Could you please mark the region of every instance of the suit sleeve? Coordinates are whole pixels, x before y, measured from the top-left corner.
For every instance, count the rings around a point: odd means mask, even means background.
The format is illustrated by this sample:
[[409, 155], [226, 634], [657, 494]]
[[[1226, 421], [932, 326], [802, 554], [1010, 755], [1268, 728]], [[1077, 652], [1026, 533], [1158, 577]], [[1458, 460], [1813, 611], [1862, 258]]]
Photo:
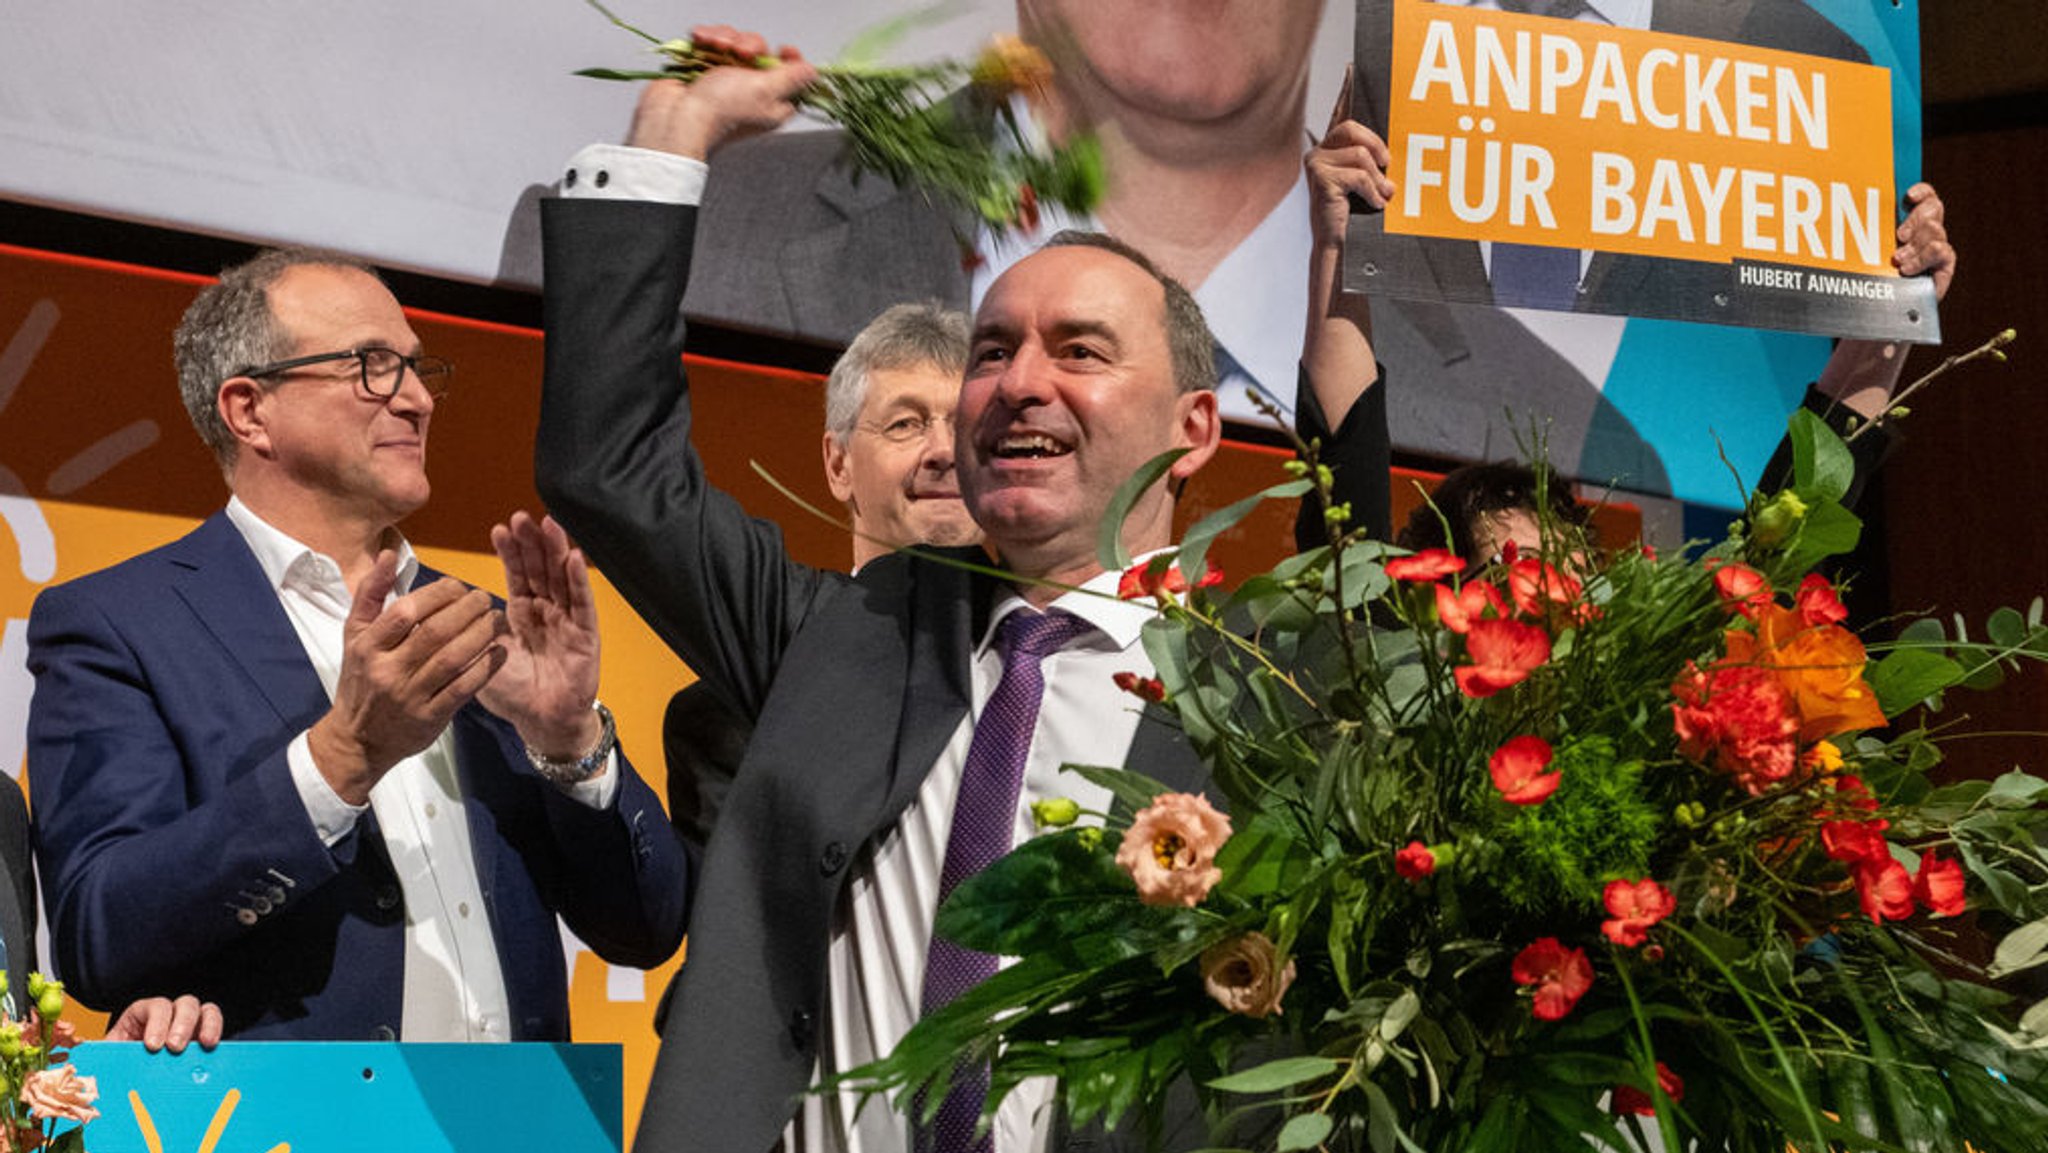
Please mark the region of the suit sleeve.
[[[1372, 540], [1391, 541], [1391, 452], [1386, 400], [1386, 373], [1379, 367], [1376, 378], [1353, 403], [1340, 427], [1331, 429], [1305, 369], [1299, 372], [1295, 412], [1296, 430], [1302, 441], [1321, 441], [1320, 459], [1333, 473], [1333, 497], [1338, 504], [1350, 503], [1354, 526], [1362, 528]], [[1296, 524], [1296, 548], [1303, 552], [1327, 543], [1321, 498], [1312, 493], [1302, 500]]]
[[758, 715], [782, 653], [817, 596], [838, 583], [788, 558], [779, 528], [747, 516], [730, 497], [710, 486], [694, 444], [687, 381], [680, 362], [685, 332], [679, 310], [687, 279], [696, 208], [628, 201], [556, 200], [543, 202], [546, 364], [536, 455], [536, 485], [552, 512], [651, 627], [748, 720]]
[[36, 803], [36, 842], [51, 923], [51, 947], [58, 971], [83, 1003], [108, 1010], [142, 995], [175, 994], [168, 977], [260, 930], [254, 910], [273, 887], [302, 900], [332, 879], [358, 850], [363, 836], [353, 831], [330, 849], [321, 843], [290, 776], [285, 749], [300, 727], [282, 720], [273, 734], [174, 733], [164, 719], [182, 696], [239, 690], [233, 683], [153, 683], [133, 644], [89, 593], [68, 585], [43, 592], [31, 613], [29, 665], [37, 681], [30, 712], [28, 766]]

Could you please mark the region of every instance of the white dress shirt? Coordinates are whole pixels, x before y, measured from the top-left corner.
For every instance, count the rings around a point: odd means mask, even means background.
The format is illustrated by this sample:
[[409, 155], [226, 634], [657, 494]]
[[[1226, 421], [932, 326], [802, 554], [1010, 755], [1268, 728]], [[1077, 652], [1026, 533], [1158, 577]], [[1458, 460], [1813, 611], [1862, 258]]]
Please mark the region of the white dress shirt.
[[[298, 734], [286, 751], [291, 774], [316, 833], [330, 846], [349, 833], [364, 810], [373, 810], [401, 890], [406, 915], [401, 1039], [408, 1041], [509, 1041], [510, 1013], [505, 982], [476, 868], [450, 733], [446, 730], [426, 749], [397, 763], [372, 789], [368, 806], [353, 806], [334, 793], [312, 758], [307, 732]], [[227, 515], [253, 552], [331, 700], [342, 663], [345, 625], [352, 600], [338, 565], [262, 520], [236, 497], [227, 504]], [[608, 770], [569, 791], [581, 802], [604, 808], [616, 799], [618, 773]], [[393, 598], [410, 591], [420, 565], [410, 545], [401, 538], [397, 546], [400, 563]]]

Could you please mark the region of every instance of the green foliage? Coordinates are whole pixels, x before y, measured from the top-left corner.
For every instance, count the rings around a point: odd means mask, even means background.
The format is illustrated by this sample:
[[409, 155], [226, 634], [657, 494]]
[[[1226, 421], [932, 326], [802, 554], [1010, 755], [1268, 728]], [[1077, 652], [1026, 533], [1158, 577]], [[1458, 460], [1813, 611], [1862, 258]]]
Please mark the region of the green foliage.
[[[2048, 1146], [2048, 1003], [2017, 1006], [1990, 981], [2048, 963], [2048, 780], [2017, 771], [1992, 782], [1937, 783], [1944, 729], [1914, 726], [1827, 735], [1841, 768], [1801, 728], [1801, 692], [1871, 692], [1890, 715], [2048, 654], [2042, 605], [1991, 614], [1973, 640], [1962, 624], [1915, 623], [1852, 670], [1790, 661], [1717, 595], [1712, 564], [1744, 564], [1767, 576], [1781, 617], [1812, 560], [1853, 545], [1855, 523], [1837, 502], [1851, 480], [1846, 449], [1818, 422], [1796, 421], [1794, 489], [1764, 497], [1703, 560], [1624, 550], [1594, 563], [1571, 535], [1548, 525], [1543, 555], [1443, 582], [1443, 596], [1476, 595], [1466, 611], [1542, 638], [1521, 679], [1476, 693], [1457, 674], [1480, 663], [1474, 631], [1440, 620], [1437, 581], [1402, 570], [1401, 551], [1346, 535], [1220, 593], [1164, 599], [1141, 635], [1171, 709], [1208, 768], [1235, 830], [1212, 860], [1222, 876], [1194, 907], [1146, 905], [1112, 856], [1125, 828], [1163, 787], [1115, 769], [1079, 770], [1115, 797], [1107, 828], [1044, 833], [960, 888], [939, 914], [940, 932], [1020, 959], [917, 1027], [887, 1059], [846, 1079], [878, 1093], [941, 1083], [962, 1059], [994, 1058], [993, 1101], [1028, 1076], [1057, 1075], [1069, 1114], [1154, 1134], [1169, 1086], [1193, 1082], [1224, 1141], [1239, 1148], [1504, 1153], [1647, 1146], [1752, 1153], [1833, 1147], [2030, 1153]], [[1959, 960], [1926, 890], [1876, 923], [1860, 898], [1881, 865], [1925, 870], [1959, 863], [1971, 906], [2008, 926], [1988, 973]], [[1233, 1014], [1206, 990], [1204, 958], [1244, 957], [1260, 941], [1267, 972], [1292, 974], [1273, 1016]], [[1591, 982], [1558, 1019], [1540, 1018], [1517, 961], [1547, 937], [1591, 970]], [[1524, 735], [1548, 741], [1557, 789], [1531, 804], [1509, 804], [1487, 763], [1496, 749]], [[1653, 1118], [1617, 1117], [1602, 1102], [1618, 1085], [1654, 1093], [1660, 1065], [1683, 1080]], [[1769, 687], [1743, 709], [1698, 694], [1710, 673], [1751, 674]], [[1880, 858], [1857, 870], [1829, 852], [1856, 822], [1879, 822]], [[1244, 501], [1201, 524], [1175, 560], [1196, 572], [1211, 541], [1252, 506]], [[1317, 477], [1307, 466], [1264, 496], [1291, 495]], [[1128, 489], [1119, 511], [1165, 466], [1157, 462]], [[1641, 881], [1671, 904], [1643, 913]], [[1679, 722], [1680, 682], [1696, 715]], [[1804, 619], [1793, 630], [1840, 629]]]

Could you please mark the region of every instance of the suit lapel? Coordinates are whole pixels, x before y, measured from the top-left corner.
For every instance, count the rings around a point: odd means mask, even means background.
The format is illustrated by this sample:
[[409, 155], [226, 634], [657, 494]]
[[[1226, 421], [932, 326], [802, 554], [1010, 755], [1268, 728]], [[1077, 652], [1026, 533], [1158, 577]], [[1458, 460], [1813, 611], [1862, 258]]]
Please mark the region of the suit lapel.
[[[968, 711], [971, 698], [971, 656], [994, 599], [995, 580], [918, 560], [908, 565], [910, 618], [903, 717], [893, 761], [887, 811], [892, 820], [913, 798]], [[972, 559], [983, 564], [987, 558], [974, 549]]]
[[174, 567], [173, 587], [180, 598], [280, 718], [296, 723], [305, 719], [309, 706], [328, 704], [328, 696], [281, 604], [243, 538], [224, 513], [217, 513], [175, 545], [166, 560]]

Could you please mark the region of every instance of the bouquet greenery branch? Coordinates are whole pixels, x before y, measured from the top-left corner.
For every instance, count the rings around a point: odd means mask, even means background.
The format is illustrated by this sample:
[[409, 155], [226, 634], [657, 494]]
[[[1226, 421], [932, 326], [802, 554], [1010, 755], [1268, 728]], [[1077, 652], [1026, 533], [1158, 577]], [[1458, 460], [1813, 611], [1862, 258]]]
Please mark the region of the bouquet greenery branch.
[[[1222, 591], [1206, 563], [1206, 547], [1244, 507], [1202, 521], [1175, 555], [1134, 564], [1107, 529], [1101, 560], [1126, 569], [1122, 592], [1159, 605], [1141, 636], [1155, 675], [1118, 677], [1125, 691], [1170, 709], [1208, 766], [1228, 816], [1123, 769], [1077, 769], [1118, 798], [1103, 827], [1053, 827], [959, 887], [938, 913], [937, 932], [1015, 964], [917, 1025], [889, 1057], [833, 1081], [933, 1107], [963, 1058], [993, 1062], [989, 1109], [1025, 1077], [1052, 1076], [1071, 1122], [1125, 1121], [1157, 1134], [1169, 1085], [1192, 1081], [1221, 1145], [1243, 1148], [1497, 1153], [1601, 1146], [1781, 1153], [1786, 1149], [2048, 1149], [2048, 1002], [2022, 1007], [1992, 981], [2048, 961], [2048, 781], [2017, 769], [1991, 781], [1935, 782], [1943, 729], [1907, 720], [2048, 652], [2043, 606], [1994, 612], [1975, 640], [1962, 623], [1917, 622], [1866, 649], [1815, 563], [1852, 547], [1860, 524], [1839, 504], [1854, 471], [1843, 441], [1806, 413], [1793, 419], [1793, 483], [1752, 499], [1726, 538], [1696, 557], [1625, 548], [1599, 558], [1571, 528], [1543, 518], [1543, 548], [1470, 571], [1462, 558], [1363, 541], [1333, 514], [1327, 544]], [[1988, 965], [1970, 962], [1959, 915], [2012, 924]], [[1309, 452], [1269, 497], [1328, 490], [1327, 479]], [[1111, 523], [1168, 465], [1159, 461], [1111, 504]], [[1074, 805], [1045, 805], [1043, 821], [1071, 821]]]
[[[100, 1115], [94, 1104], [99, 1094], [95, 1079], [78, 1075], [68, 1062], [69, 1051], [77, 1042], [71, 1024], [61, 1018], [68, 1004], [62, 983], [32, 972], [27, 979], [27, 1013], [20, 1018], [0, 1007], [0, 1150], [44, 1149], [52, 1153], [78, 1153], [83, 1149], [83, 1126]], [[6, 972], [0, 970], [0, 1005], [7, 1005], [8, 983]]]
[[[908, 66], [881, 65], [875, 58], [911, 28], [941, 15], [943, 5], [888, 21], [859, 35], [841, 61], [819, 67], [817, 80], [795, 98], [799, 108], [846, 131], [849, 162], [856, 172], [873, 172], [903, 187], [916, 187], [945, 208], [970, 215], [994, 232], [1036, 229], [1041, 204], [1055, 204], [1077, 215], [1090, 214], [1102, 197], [1105, 181], [1100, 146], [1090, 133], [1076, 133], [1056, 143], [1041, 138], [1020, 118], [1015, 101], [1043, 101], [1051, 83], [1052, 67], [1043, 53], [1013, 36], [997, 37], [977, 58]], [[583, 68], [577, 76], [626, 81], [671, 79], [689, 83], [716, 66], [777, 67], [774, 57], [743, 58], [684, 39], [660, 39], [624, 21], [597, 0], [585, 0], [614, 23], [648, 42], [665, 63], [658, 69]], [[959, 234], [964, 254], [972, 250], [972, 238]]]

